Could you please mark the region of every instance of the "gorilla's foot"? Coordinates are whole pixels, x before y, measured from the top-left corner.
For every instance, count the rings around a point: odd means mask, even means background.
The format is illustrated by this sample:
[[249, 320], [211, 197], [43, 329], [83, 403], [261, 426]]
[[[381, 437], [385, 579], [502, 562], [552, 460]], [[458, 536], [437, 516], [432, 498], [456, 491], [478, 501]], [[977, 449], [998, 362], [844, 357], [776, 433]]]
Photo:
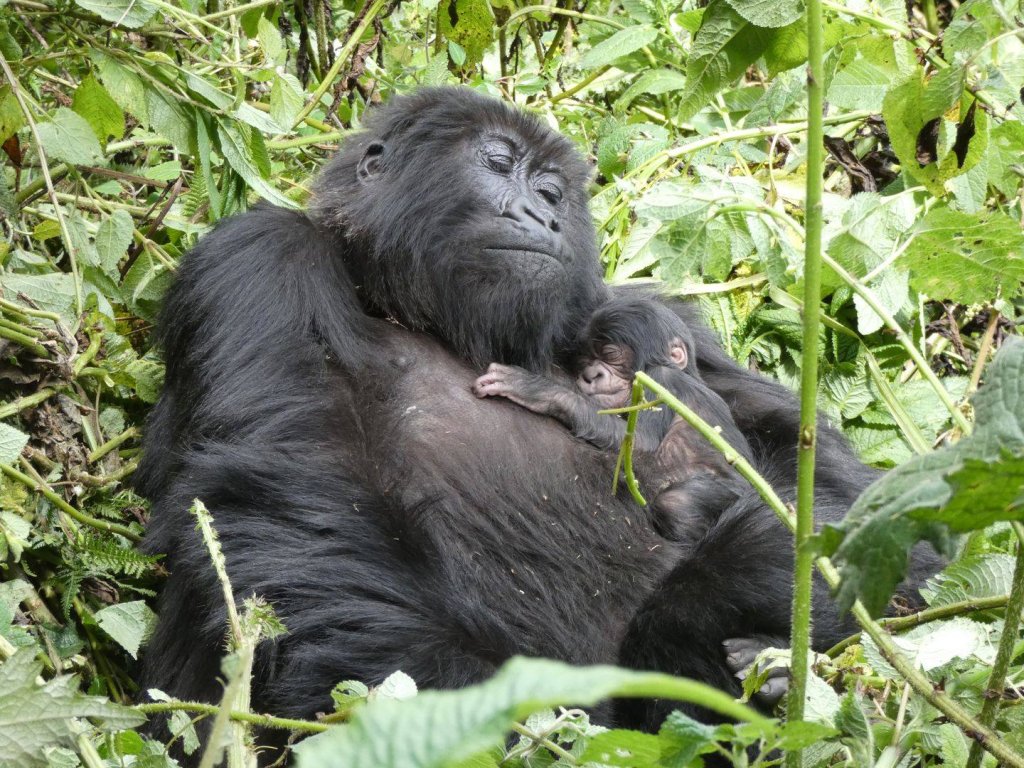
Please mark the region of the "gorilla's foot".
[[[766, 635], [754, 635], [749, 637], [731, 638], [722, 642], [726, 653], [726, 664], [740, 682], [749, 675], [758, 655], [767, 648], [777, 648], [786, 647], [789, 639]], [[767, 709], [773, 709], [788, 691], [789, 677], [789, 666], [775, 666], [767, 671], [767, 679], [753, 697], [758, 704]]]

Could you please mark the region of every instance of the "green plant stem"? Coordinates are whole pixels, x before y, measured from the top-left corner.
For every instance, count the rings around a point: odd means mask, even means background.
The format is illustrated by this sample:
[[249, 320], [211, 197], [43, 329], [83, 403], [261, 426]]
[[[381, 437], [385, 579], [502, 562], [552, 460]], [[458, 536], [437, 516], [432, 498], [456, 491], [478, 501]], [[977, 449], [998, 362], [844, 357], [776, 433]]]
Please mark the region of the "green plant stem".
[[513, 723], [512, 728], [513, 731], [522, 735], [534, 742], [542, 745], [548, 750], [559, 757], [563, 761], [567, 764], [572, 765], [576, 765], [578, 760], [570, 753], [550, 739], [534, 733], [520, 723]]
[[597, 79], [607, 72], [610, 68], [608, 65], [595, 71], [571, 87], [551, 97], [550, 103], [554, 104], [573, 95], [586, 88]]
[[633, 451], [636, 427], [640, 410], [654, 406], [654, 403], [640, 405], [643, 395], [643, 387], [640, 381], [634, 380], [632, 390], [632, 406], [628, 411], [626, 431], [619, 454], [617, 459], [612, 489], [613, 496], [616, 492], [620, 466], [622, 467], [626, 477], [627, 487], [635, 502], [641, 506], [646, 506], [646, 501], [639, 488], [633, 467]]
[[[916, 692], [963, 730], [981, 743], [984, 749], [1011, 768], [1024, 768], [1024, 757], [1013, 750], [993, 731], [981, 723], [966, 710], [942, 692], [897, 648], [887, 630], [872, 618], [859, 599], [851, 608], [851, 612], [863, 631], [872, 638], [885, 658], [911, 686]], [[757, 491], [784, 525], [793, 533], [796, 529], [795, 515], [790, 511], [771, 486], [717, 431], [662, 386], [642, 372], [638, 372], [635, 378], [710, 442], [725, 458]], [[832, 588], [839, 586], [840, 574], [828, 557], [817, 557], [815, 563], [825, 582]]]
[[0, 338], [4, 338], [14, 342], [31, 351], [39, 357], [44, 358], [48, 357], [48, 351], [31, 336], [9, 327], [16, 324], [0, 321]]
[[928, 30], [933, 36], [937, 36], [940, 32], [940, 27], [935, 0], [922, 0], [922, 9], [924, 13]]
[[546, 5], [532, 5], [518, 9], [510, 15], [508, 19], [501, 25], [500, 29], [506, 29], [511, 22], [522, 16], [537, 13], [566, 17], [598, 23], [618, 29], [625, 29], [627, 25], [610, 18], [568, 9], [559, 8]]
[[126, 429], [121, 433], [100, 446], [94, 451], [89, 454], [87, 458], [89, 463], [94, 463], [111, 451], [118, 447], [128, 440], [133, 438], [138, 435], [138, 429], [134, 426]]
[[199, 17], [206, 22], [213, 22], [227, 17], [241, 15], [257, 8], [278, 4], [280, 0], [253, 0], [255, 1], [235, 6], [216, 12]]
[[16, 414], [21, 411], [39, 404], [43, 402], [53, 395], [57, 391], [53, 388], [45, 388], [36, 392], [13, 401], [5, 405], [0, 405], [0, 419], [7, 418]]
[[[962, 601], [924, 610], [904, 616], [880, 619], [878, 623], [890, 632], [899, 632], [930, 622], [967, 614], [1004, 608], [1008, 600], [1008, 594]], [[823, 653], [834, 658], [851, 646], [861, 641], [862, 633], [858, 632], [844, 639]]]
[[0, 307], [16, 313], [31, 317], [37, 317], [51, 320], [56, 323], [60, 322], [61, 318], [59, 314], [17, 304], [0, 297]]
[[741, 454], [726, 441], [715, 426], [710, 425], [677, 398], [667, 389], [643, 372], [638, 371], [634, 380], [652, 392], [667, 406], [677, 413], [692, 426], [720, 452], [729, 464], [735, 468], [759, 494], [791, 532], [796, 530], [795, 518], [789, 507], [777, 494], [774, 489]]
[[[283, 718], [247, 712], [229, 711], [230, 720], [247, 723], [254, 726], [310, 733], [318, 733], [329, 729], [329, 725], [311, 721]], [[216, 715], [220, 709], [218, 705], [195, 702], [178, 701], [141, 704], [135, 705], [134, 709], [144, 714], [158, 714], [179, 711], [192, 712], [208, 715]]]
[[309, 116], [329, 89], [346, 61], [355, 49], [362, 35], [386, 4], [387, 0], [375, 0], [369, 8], [340, 51], [330, 69], [324, 76], [305, 105], [294, 119], [291, 127], [292, 131]]
[[126, 526], [92, 517], [74, 508], [50, 488], [44, 484], [37, 482], [31, 477], [8, 465], [0, 464], [0, 472], [34, 491], [39, 493], [67, 515], [78, 522], [93, 528], [120, 535], [134, 543], [141, 541], [141, 537]]
[[[996, 720], [1006, 683], [1006, 677], [1018, 636], [1022, 610], [1024, 610], [1024, 524], [1012, 521], [1011, 525], [1018, 539], [1016, 561], [1005, 614], [1003, 630], [990, 675], [983, 697], [983, 703], [978, 719], [981, 724], [987, 728], [991, 728]], [[976, 734], [970, 734], [974, 739], [965, 768], [979, 768], [982, 757], [982, 742]]]
[[[812, 587], [814, 552], [811, 541], [814, 533], [814, 477], [816, 450], [816, 418], [817, 414], [819, 313], [821, 300], [821, 252], [823, 217], [822, 203], [824, 164], [823, 151], [823, 25], [821, 0], [807, 0], [808, 65], [807, 69], [808, 117], [805, 234], [803, 338], [800, 397], [800, 427], [797, 462], [797, 503], [791, 633], [791, 661], [787, 716], [790, 721], [802, 721], [809, 673]], [[788, 768], [802, 768], [803, 750], [792, 749], [787, 752], [785, 762]]]
[[324, 133], [297, 137], [296, 138], [279, 140], [269, 140], [265, 143], [268, 149], [281, 150], [315, 144], [334, 142], [340, 140], [345, 134], [341, 131], [333, 130]]

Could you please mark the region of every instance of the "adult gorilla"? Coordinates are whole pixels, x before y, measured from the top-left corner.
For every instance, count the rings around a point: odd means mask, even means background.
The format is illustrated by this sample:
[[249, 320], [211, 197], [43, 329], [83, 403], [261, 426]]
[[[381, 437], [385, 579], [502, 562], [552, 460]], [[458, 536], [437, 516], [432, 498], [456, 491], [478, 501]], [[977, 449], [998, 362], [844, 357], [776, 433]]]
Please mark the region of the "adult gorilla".
[[[692, 558], [656, 534], [646, 512], [628, 498], [609, 495], [612, 462], [607, 453], [572, 438], [560, 424], [503, 401], [476, 399], [470, 387], [487, 362], [498, 361], [540, 371], [563, 359], [578, 327], [605, 297], [587, 202], [588, 168], [567, 141], [522, 113], [468, 90], [429, 88], [376, 110], [322, 174], [309, 215], [264, 206], [220, 223], [185, 260], [165, 305], [159, 329], [168, 367], [165, 390], [150, 423], [137, 487], [155, 503], [146, 548], [165, 553], [170, 576], [160, 599], [160, 623], [146, 653], [144, 682], [188, 699], [215, 699], [225, 614], [214, 573], [187, 509], [197, 497], [213, 512], [237, 596], [262, 595], [273, 604], [290, 632], [260, 650], [253, 701], [258, 710], [303, 717], [328, 708], [331, 685], [350, 677], [374, 684], [399, 668], [425, 686], [456, 687], [482, 679], [513, 654], [553, 657], [576, 663], [618, 662], [687, 674], [723, 687], [736, 686], [720, 645], [727, 637], [787, 633], [790, 546], [753, 495], [726, 513]], [[794, 399], [776, 384], [744, 371], [727, 359], [707, 332], [698, 330], [697, 358], [707, 381], [732, 407], [737, 423], [784, 487], [792, 482], [797, 420]], [[836, 518], [871, 478], [833, 431], [822, 432], [819, 513]], [[829, 645], [841, 631], [824, 595], [818, 595], [817, 645]], [[756, 561], [759, 584], [744, 574], [745, 561]]]

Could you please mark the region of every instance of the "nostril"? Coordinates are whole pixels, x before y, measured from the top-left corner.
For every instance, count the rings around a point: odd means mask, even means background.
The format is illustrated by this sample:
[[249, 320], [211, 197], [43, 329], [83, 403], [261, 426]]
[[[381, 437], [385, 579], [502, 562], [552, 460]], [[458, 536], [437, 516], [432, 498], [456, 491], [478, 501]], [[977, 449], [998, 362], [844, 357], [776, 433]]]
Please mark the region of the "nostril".
[[549, 229], [556, 233], [560, 232], [560, 227], [559, 223], [555, 220], [551, 220], [549, 223]]

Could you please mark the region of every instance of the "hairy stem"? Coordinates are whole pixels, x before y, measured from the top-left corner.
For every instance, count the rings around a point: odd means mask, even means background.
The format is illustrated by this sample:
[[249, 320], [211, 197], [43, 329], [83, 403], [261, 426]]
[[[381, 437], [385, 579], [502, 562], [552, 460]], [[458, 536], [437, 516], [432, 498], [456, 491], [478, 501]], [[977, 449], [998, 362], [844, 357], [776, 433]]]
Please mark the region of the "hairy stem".
[[[821, 301], [821, 252], [823, 217], [822, 203], [824, 164], [823, 151], [823, 25], [821, 0], [807, 0], [808, 67], [807, 74], [808, 98], [808, 123], [806, 189], [803, 334], [800, 399], [800, 424], [797, 471], [797, 519], [796, 523], [791, 636], [791, 682], [788, 696], [787, 716], [790, 721], [803, 720], [809, 667], [812, 588], [814, 553], [811, 542], [814, 532], [814, 477], [816, 450], [819, 310]], [[792, 749], [787, 752], [786, 765], [790, 768], [802, 768], [803, 750]]]
[[[1006, 677], [1018, 636], [1022, 610], [1024, 610], [1024, 524], [1014, 521], [1011, 526], [1018, 537], [1016, 562], [1007, 604], [1002, 634], [990, 675], [983, 698], [983, 703], [978, 719], [983, 726], [990, 728], [995, 724], [1006, 683]], [[982, 757], [982, 741], [975, 736], [965, 768], [979, 768]]]

